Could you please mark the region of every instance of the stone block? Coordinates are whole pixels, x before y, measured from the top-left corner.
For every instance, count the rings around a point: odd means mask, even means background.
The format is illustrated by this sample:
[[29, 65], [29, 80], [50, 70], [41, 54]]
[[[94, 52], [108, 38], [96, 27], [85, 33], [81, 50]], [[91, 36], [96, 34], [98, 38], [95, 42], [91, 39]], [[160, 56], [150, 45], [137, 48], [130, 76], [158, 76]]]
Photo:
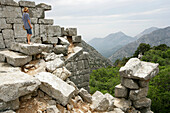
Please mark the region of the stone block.
[[38, 37], [33, 37], [31, 38], [31, 42], [36, 43], [40, 43], [41, 44], [42, 43], [40, 35], [39, 37], [37, 36]]
[[137, 83], [137, 82], [132, 79], [126, 78], [121, 78], [121, 84], [126, 87], [132, 89], [139, 89], [139, 87]]
[[0, 47], [1, 49], [5, 48], [5, 45], [4, 40], [2, 36], [2, 33], [0, 33]]
[[31, 18], [31, 23], [33, 24], [37, 24], [38, 22], [38, 18]]
[[69, 46], [63, 45], [56, 45], [53, 50], [54, 53], [59, 54], [67, 55], [68, 47]]
[[48, 25], [41, 25], [40, 23], [40, 36], [46, 38], [47, 36], [47, 29]]
[[64, 60], [63, 62], [60, 58], [57, 58], [54, 60], [46, 62], [46, 67], [47, 71], [52, 72], [54, 72], [57, 68], [61, 68], [64, 64]]
[[70, 44], [66, 37], [58, 37], [59, 41], [59, 44], [64, 45], [70, 45]]
[[47, 32], [47, 36], [51, 37], [58, 36], [58, 37], [61, 36], [61, 30], [60, 26], [54, 26], [51, 25], [47, 26], [47, 30], [46, 28]]
[[13, 39], [6, 39], [8, 40], [4, 40], [5, 46], [8, 48], [10, 48], [12, 43], [16, 41]]
[[81, 36], [72, 36], [72, 39], [73, 43], [81, 43]]
[[29, 1], [19, 1], [18, 4], [19, 2], [19, 6], [26, 7], [35, 7], [35, 2]]
[[58, 42], [58, 37], [43, 37], [42, 39], [43, 43], [53, 44], [57, 44]]
[[71, 72], [69, 71], [64, 67], [60, 68], [58, 68], [52, 73], [55, 75], [60, 78], [60, 79], [65, 80], [69, 77], [71, 76]]
[[3, 102], [7, 102], [18, 99], [20, 97], [31, 93], [36, 90], [39, 86], [40, 85], [40, 81], [37, 79], [33, 77], [22, 72], [15, 72], [11, 73], [1, 73], [0, 76], [1, 80], [0, 78], [0, 90], [1, 88], [0, 96], [0, 100], [5, 101]]
[[[2, 102], [4, 101], [0, 102], [0, 111], [9, 110], [9, 109], [14, 110], [18, 109], [19, 107], [19, 103], [20, 105], [19, 100], [20, 99], [15, 99], [17, 100], [13, 100], [8, 102]], [[13, 113], [11, 112], [4, 112], [7, 113]]]
[[[22, 43], [27, 43], [27, 38], [25, 37], [19, 37], [15, 39], [15, 42]], [[31, 39], [32, 39], [32, 38], [31, 37]]]
[[129, 98], [134, 101], [137, 100], [138, 100], [147, 96], [148, 91], [148, 87], [144, 87], [146, 88], [141, 88], [138, 90], [130, 90]]
[[115, 87], [115, 97], [122, 98], [126, 98], [128, 95], [128, 89], [120, 84], [116, 86]]
[[38, 22], [40, 24], [49, 25], [53, 25], [54, 21], [53, 19], [39, 19]]
[[44, 11], [48, 11], [52, 9], [51, 6], [52, 5], [48, 5], [44, 3], [39, 3], [41, 4], [36, 5], [36, 7], [41, 8], [45, 9], [44, 10]]
[[109, 100], [109, 106], [107, 111], [113, 111], [114, 109], [114, 97], [108, 93], [107, 92], [104, 96]]
[[141, 80], [139, 80], [139, 86], [143, 88], [146, 87], [148, 87], [149, 83], [149, 81]]
[[83, 70], [84, 69], [84, 65], [83, 61], [78, 61], [78, 68], [79, 70]]
[[139, 108], [150, 107], [151, 105], [151, 100], [148, 98], [143, 98], [141, 99], [140, 99], [136, 101], [133, 102], [133, 104], [135, 108]]
[[83, 74], [83, 81], [85, 82], [89, 82], [90, 78], [90, 75], [89, 74], [85, 74], [84, 76]]
[[66, 28], [66, 29], [65, 33], [66, 31], [65, 35], [68, 36], [77, 36], [77, 28]]
[[34, 24], [34, 30], [35, 34], [34, 32], [35, 37], [40, 37], [40, 25], [38, 24]]
[[19, 4], [18, 4], [13, 0], [1, 0], [0, 3], [2, 5], [17, 6], [19, 6]]
[[57, 58], [61, 58], [59, 59], [64, 60], [64, 55], [62, 54], [56, 55], [54, 52], [50, 53], [43, 52], [42, 55], [43, 53], [43, 57], [46, 62], [49, 61], [55, 60]]
[[84, 60], [84, 68], [87, 69], [89, 68], [89, 64], [88, 60]]
[[[9, 64], [8, 64], [4, 62], [0, 62], [0, 68], [1, 66], [0, 71], [0, 73], [10, 73], [17, 72], [21, 72], [21, 71], [20, 67], [14, 67]], [[0, 58], [1, 56], [3, 54], [0, 54]]]
[[131, 108], [132, 102], [129, 100], [127, 100], [123, 98], [114, 98], [114, 106], [118, 108], [119, 108], [125, 112], [129, 109]]
[[23, 29], [23, 24], [14, 24], [13, 26], [14, 30], [14, 34], [15, 38], [21, 37], [25, 37], [26, 38], [27, 37], [27, 33], [26, 30]]
[[3, 8], [1, 12], [0, 17], [11, 18], [22, 18], [21, 8], [20, 7], [7, 6], [3, 7]]
[[79, 94], [81, 97], [85, 102], [92, 103], [92, 97], [88, 92], [88, 91], [83, 88], [82, 87], [79, 91]]
[[13, 23], [18, 24], [23, 24], [22, 18], [7, 18], [6, 21], [7, 24], [15, 24]]
[[45, 16], [45, 14], [43, 8], [29, 8], [29, 14], [30, 18], [44, 18]]
[[5, 29], [12, 29], [12, 25], [11, 24], [7, 24], [5, 19], [4, 18], [0, 18], [0, 30]]
[[125, 65], [124, 67], [121, 67], [119, 71], [120, 75], [120, 76], [130, 78], [144, 80], [148, 80], [152, 78], [158, 74], [159, 70], [158, 66], [159, 64], [152, 63], [148, 62], [141, 61], [137, 58], [131, 58]]
[[8, 63], [14, 66], [22, 66], [31, 61], [32, 60], [32, 56], [23, 55], [22, 53], [19, 53], [7, 50], [2, 50], [4, 51], [0, 51], [0, 54], [5, 56], [5, 57], [7, 61], [7, 63]]
[[6, 30], [2, 30], [3, 38], [6, 40], [14, 40], [14, 33], [12, 29], [4, 29]]
[[75, 91], [75, 88], [74, 87], [69, 85], [65, 82], [59, 78], [52, 74], [47, 72], [42, 72], [40, 73], [34, 76], [39, 79], [42, 83], [40, 86], [40, 89], [46, 93], [50, 96], [56, 99], [57, 101], [58, 102], [64, 106], [68, 104], [69, 100], [72, 98]]
[[92, 103], [90, 107], [92, 110], [93, 111], [99, 112], [103, 112], [107, 110], [109, 106], [109, 101], [108, 100], [101, 92], [97, 91], [92, 95]]

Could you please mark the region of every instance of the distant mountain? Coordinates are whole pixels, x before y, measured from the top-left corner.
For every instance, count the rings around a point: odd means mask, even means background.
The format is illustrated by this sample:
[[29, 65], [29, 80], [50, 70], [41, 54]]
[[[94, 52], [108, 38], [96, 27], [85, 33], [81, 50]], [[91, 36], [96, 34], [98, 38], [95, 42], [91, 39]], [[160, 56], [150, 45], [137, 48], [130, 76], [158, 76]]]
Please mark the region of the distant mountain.
[[97, 69], [103, 67], [112, 66], [112, 62], [108, 59], [104, 57], [97, 51], [92, 47], [84, 41], [82, 39], [82, 46], [84, 50], [85, 51], [89, 53], [90, 59], [89, 58], [90, 62], [90, 66], [92, 70], [95, 69]]
[[128, 57], [133, 55], [137, 48], [140, 44], [141, 43], [146, 43], [151, 45], [152, 46], [156, 46], [161, 44], [165, 44], [169, 46], [170, 46], [170, 27], [168, 27], [163, 29], [159, 29], [155, 31], [154, 31], [149, 34], [144, 35], [137, 40], [126, 45], [120, 49], [115, 52], [111, 57], [108, 58], [113, 62], [117, 59], [122, 59], [124, 57]]
[[135, 37], [135, 38], [139, 38], [144, 35], [147, 34], [149, 34], [154, 31], [160, 29], [156, 27], [152, 27], [147, 29], [146, 29], [142, 32], [136, 36]]
[[95, 38], [88, 42], [88, 44], [90, 44], [92, 46], [98, 51], [105, 57], [109, 57], [117, 50], [127, 44], [137, 39], [126, 35], [122, 32], [116, 32], [118, 33], [113, 33], [103, 38]]

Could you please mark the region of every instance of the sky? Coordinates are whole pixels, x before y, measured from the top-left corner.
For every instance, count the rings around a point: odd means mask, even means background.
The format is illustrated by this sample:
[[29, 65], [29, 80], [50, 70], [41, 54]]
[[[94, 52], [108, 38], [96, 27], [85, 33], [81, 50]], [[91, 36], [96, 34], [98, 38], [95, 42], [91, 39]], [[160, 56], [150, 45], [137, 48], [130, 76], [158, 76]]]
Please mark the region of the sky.
[[[28, 0], [31, 1], [35, 1], [36, 4], [41, 3], [45, 3], [51, 5], [52, 5], [52, 10], [46, 12], [46, 18], [49, 19], [54, 19], [54, 24], [63, 27], [67, 28], [68, 27], [76, 27], [78, 30], [78, 35], [81, 35], [83, 39], [87, 42], [94, 38], [102, 38], [112, 33], [115, 33], [121, 31], [130, 36], [135, 36], [144, 30], [151, 27], [156, 27], [163, 28], [169, 26], [170, 26], [170, 0]], [[18, 1], [20, 0], [16, 0], [14, 1]]]

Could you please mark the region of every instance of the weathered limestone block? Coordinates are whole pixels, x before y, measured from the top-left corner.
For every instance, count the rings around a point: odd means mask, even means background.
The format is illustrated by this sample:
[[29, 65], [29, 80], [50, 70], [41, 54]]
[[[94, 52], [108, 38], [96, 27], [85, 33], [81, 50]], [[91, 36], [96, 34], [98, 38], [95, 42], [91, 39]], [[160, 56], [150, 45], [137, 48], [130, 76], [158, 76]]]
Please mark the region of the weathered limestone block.
[[13, 0], [1, 0], [0, 3], [1, 5], [5, 5], [16, 6], [20, 6]]
[[64, 35], [67, 36], [77, 36], [77, 28], [66, 28]]
[[75, 90], [75, 88], [74, 87], [69, 85], [65, 82], [59, 78], [52, 74], [47, 72], [42, 72], [34, 76], [37, 78], [41, 81], [40, 89], [46, 93], [50, 96], [54, 98], [61, 104], [64, 106], [67, 104], [72, 97]]
[[[0, 73], [10, 73], [17, 72], [21, 72], [21, 71], [20, 67], [14, 67], [9, 64], [8, 64], [4, 62], [0, 62], [0, 68], [1, 66], [0, 71]], [[0, 57], [1, 59], [1, 54]]]
[[31, 93], [36, 90], [39, 86], [40, 84], [39, 80], [33, 77], [22, 72], [14, 72], [12, 73], [1, 73], [0, 76], [1, 80], [0, 78], [0, 90], [1, 88], [0, 96], [0, 100], [4, 101], [5, 102], [11, 101], [16, 99], [27, 94]]
[[41, 44], [42, 43], [40, 35], [39, 37], [33, 37], [31, 38], [31, 42], [36, 43], [40, 43]]
[[70, 44], [66, 37], [62, 38], [64, 37], [58, 37], [59, 41], [59, 44], [64, 45], [69, 45]]
[[52, 72], [56, 70], [57, 68], [61, 68], [64, 64], [64, 60], [63, 62], [60, 58], [57, 58], [54, 60], [46, 62], [46, 67], [47, 71]]
[[20, 7], [6, 6], [4, 7], [3, 8], [1, 12], [0, 17], [13, 18], [21, 18], [22, 17], [21, 8]]
[[9, 40], [4, 40], [5, 46], [8, 48], [10, 48], [12, 43], [14, 42], [14, 39], [7, 39]]
[[141, 61], [137, 58], [131, 58], [126, 64], [123, 68], [122, 66], [120, 70], [119, 69], [120, 76], [124, 77], [137, 79], [144, 80], [148, 80], [152, 78], [153, 77], [158, 74], [159, 70], [158, 66], [159, 64], [152, 63], [148, 62]]
[[139, 86], [143, 88], [146, 87], [148, 87], [149, 83], [149, 81], [141, 80], [139, 82]]
[[50, 25], [46, 27], [47, 32], [47, 36], [52, 37], [57, 36], [61, 36], [61, 27], [59, 26], [54, 26]]
[[45, 16], [45, 14], [43, 8], [29, 8], [29, 14], [30, 18], [44, 18]]
[[60, 68], [58, 68], [52, 73], [55, 75], [60, 78], [60, 79], [65, 80], [69, 77], [71, 76], [71, 72], [69, 71], [64, 67]]
[[0, 30], [3, 29], [11, 29], [12, 27], [12, 25], [11, 24], [7, 24], [5, 19], [3, 18], [1, 18], [0, 21]]
[[79, 70], [83, 70], [84, 68], [84, 62], [82, 61], [78, 61], [78, 68]]
[[23, 55], [22, 53], [19, 53], [7, 50], [3, 50], [5, 51], [0, 51], [0, 56], [4, 55], [7, 61], [7, 63], [11, 64], [12, 65], [17, 67], [18, 66], [22, 66], [27, 63], [31, 61], [32, 60], [32, 56]]
[[68, 47], [67, 45], [56, 45], [53, 50], [54, 53], [59, 54], [67, 55]]
[[35, 7], [35, 2], [29, 1], [20, 1], [18, 2], [20, 6], [25, 7]]
[[126, 87], [132, 89], [139, 89], [139, 87], [137, 83], [137, 81], [136, 83], [133, 79], [125, 78], [121, 78], [121, 84]]
[[38, 22], [38, 18], [30, 18], [31, 20], [32, 25], [33, 24], [37, 24]]
[[[4, 39], [3, 41], [2, 33], [0, 33], [0, 48], [3, 48], [1, 49], [5, 48]], [[1, 62], [1, 57], [0, 60]]]
[[44, 11], [48, 11], [52, 9], [51, 6], [52, 5], [43, 4], [45, 3], [41, 3], [35, 6], [37, 7], [45, 9], [44, 10]]
[[0, 113], [17, 113], [12, 110], [8, 110]]
[[43, 37], [43, 42], [46, 43], [53, 44], [57, 44], [58, 42], [58, 37], [52, 37], [48, 36], [50, 37]]
[[47, 62], [47, 61], [51, 61], [57, 59], [55, 58], [60, 58], [62, 61], [64, 59], [64, 55], [62, 54], [56, 55], [54, 52], [50, 53], [42, 52], [44, 60]]
[[6, 40], [14, 40], [14, 33], [12, 29], [4, 29], [6, 30], [2, 30], [3, 38]]
[[92, 95], [92, 103], [90, 107], [92, 110], [93, 111], [103, 112], [107, 110], [109, 106], [109, 102], [106, 98], [101, 92], [97, 91]]
[[23, 31], [23, 24], [14, 24], [13, 26], [14, 30], [14, 34], [15, 38], [21, 37], [25, 37], [26, 39], [27, 35], [27, 33], [24, 29]]
[[81, 97], [85, 102], [92, 103], [92, 97], [88, 92], [88, 91], [83, 88], [82, 87], [79, 91], [79, 94]]
[[72, 39], [73, 43], [81, 43], [81, 36], [72, 36]]
[[114, 106], [121, 109], [121, 110], [126, 111], [130, 108], [131, 108], [132, 102], [129, 100], [127, 100], [123, 98], [115, 98], [114, 101]]
[[7, 18], [6, 21], [7, 24], [15, 24], [13, 23], [18, 24], [23, 24], [22, 18]]
[[115, 87], [115, 97], [119, 97], [122, 98], [120, 97], [124, 98], [122, 97], [126, 98], [128, 95], [128, 89], [120, 84], [116, 86]]
[[[25, 37], [17, 37], [19, 38], [15, 38], [15, 43], [16, 42], [19, 43], [27, 43], [27, 38]], [[13, 43], [14, 41], [12, 42], [10, 43]], [[31, 39], [32, 39], [32, 38], [31, 37]], [[10, 46], [9, 45], [9, 47], [10, 47]]]
[[144, 87], [146, 88], [141, 88], [138, 90], [130, 90], [129, 98], [134, 101], [134, 100], [138, 100], [147, 96], [148, 91], [148, 87]]
[[114, 97], [108, 93], [106, 93], [105, 96], [109, 101], [109, 104], [108, 111], [110, 111], [114, 110]]
[[47, 29], [48, 25], [40, 25], [40, 36], [46, 38], [47, 36]]
[[34, 24], [34, 28], [35, 34], [34, 33], [35, 37], [40, 37], [40, 25], [38, 24]]
[[52, 50], [52, 45], [48, 45], [35, 43], [30, 45], [29, 44], [17, 43], [12, 43], [11, 48], [9, 49], [16, 51], [18, 51], [27, 55], [34, 55], [44, 52], [50, 51], [51, 48]]
[[[0, 102], [0, 111], [9, 110], [9, 109], [14, 110], [18, 109], [19, 107], [19, 103], [20, 105], [19, 100], [20, 99], [15, 99], [17, 100], [13, 100], [8, 102], [2, 102], [4, 101]], [[7, 113], [13, 113], [11, 112], [4, 112]]]
[[139, 100], [133, 102], [133, 104], [135, 108], [139, 108], [150, 107], [151, 105], [151, 100], [148, 98], [143, 98]]
[[53, 19], [39, 19], [38, 22], [39, 24], [52, 25], [53, 25], [54, 21]]

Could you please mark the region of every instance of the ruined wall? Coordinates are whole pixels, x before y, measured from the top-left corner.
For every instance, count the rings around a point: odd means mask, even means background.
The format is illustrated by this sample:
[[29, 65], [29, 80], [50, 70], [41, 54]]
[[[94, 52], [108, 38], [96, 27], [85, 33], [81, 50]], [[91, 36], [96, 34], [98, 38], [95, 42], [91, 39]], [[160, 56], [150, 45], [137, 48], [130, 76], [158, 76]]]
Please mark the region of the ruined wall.
[[[71, 49], [75, 48], [73, 47], [81, 47], [81, 36], [77, 36], [77, 29], [75, 28], [67, 28], [61, 27], [57, 25], [53, 25], [54, 22], [53, 19], [45, 19], [45, 11], [47, 11], [51, 10], [51, 6], [43, 3], [36, 5], [35, 2], [27, 1], [20, 1], [17, 3], [12, 0], [1, 0], [0, 3], [0, 50], [7, 49], [14, 49], [11, 46], [13, 42], [22, 43], [27, 43], [27, 39], [26, 37], [27, 35], [25, 30], [23, 30], [22, 12], [24, 7], [28, 7], [29, 9], [29, 14], [31, 19], [32, 29], [33, 34], [32, 35], [31, 42], [38, 43], [48, 44], [52, 46], [53, 47], [51, 51], [55, 53], [56, 54], [63, 54], [66, 58], [67, 59], [65, 63], [65, 64], [68, 70], [72, 72], [72, 76], [70, 78], [79, 88], [83, 87], [89, 91], [89, 72], [90, 74], [89, 68], [88, 57], [87, 53], [83, 53], [83, 49], [79, 52], [76, 51], [76, 48], [75, 49], [74, 53], [69, 53], [69, 46], [72, 45]], [[66, 43], [68, 42], [63, 39], [67, 39], [70, 38], [70, 43]], [[67, 56], [71, 55], [71, 57]]]

